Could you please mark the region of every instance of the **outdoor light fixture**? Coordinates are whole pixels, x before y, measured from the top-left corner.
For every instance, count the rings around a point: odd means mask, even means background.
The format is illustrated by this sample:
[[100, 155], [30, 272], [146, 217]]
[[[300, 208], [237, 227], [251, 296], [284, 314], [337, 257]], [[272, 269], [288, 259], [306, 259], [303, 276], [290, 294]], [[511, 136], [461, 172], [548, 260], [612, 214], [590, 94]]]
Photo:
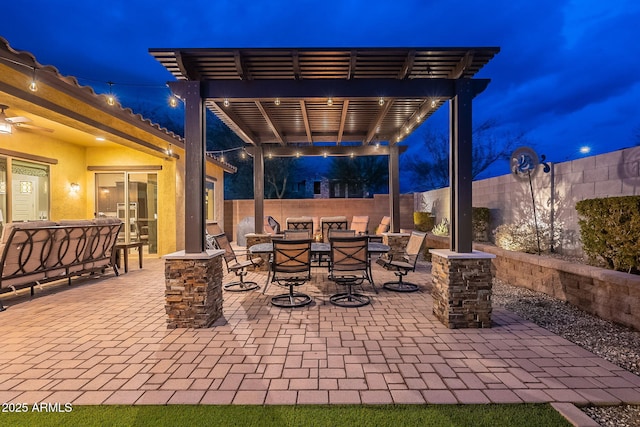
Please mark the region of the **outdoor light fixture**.
[[173, 152], [172, 154], [172, 150], [171, 143], [165, 151], [165, 154], [169, 156], [172, 156]]
[[221, 155], [219, 159], [219, 161], [224, 163], [225, 162], [225, 158], [224, 155]]
[[109, 93], [107, 96], [107, 104], [111, 106], [115, 105], [115, 97], [113, 94], [112, 90], [113, 82], [110, 81], [106, 83], [109, 85]]
[[225, 98], [223, 102], [224, 107], [228, 107], [230, 104], [229, 100], [227, 99], [229, 98]]
[[385, 100], [381, 97], [380, 99], [379, 97], [378, 104], [381, 106], [383, 106], [385, 102]]
[[281, 102], [279, 98], [277, 98], [274, 100], [274, 104], [277, 106], [279, 106]]
[[592, 149], [588, 146], [583, 146], [578, 150], [583, 154], [588, 154], [591, 150]]
[[323, 152], [323, 157], [326, 158], [328, 157], [328, 153], [327, 152]]
[[333, 104], [333, 100], [332, 98], [328, 98], [327, 103], [328, 106], [332, 106]]
[[272, 159], [272, 153], [268, 153], [268, 155], [267, 155], [269, 159]]
[[96, 137], [96, 139], [95, 137], [96, 141], [102, 142], [106, 140], [105, 139], [104, 137]]
[[12, 127], [11, 123], [6, 120], [5, 110], [6, 106], [0, 105], [0, 134], [11, 134], [12, 132]]
[[431, 101], [431, 107], [434, 108], [436, 107], [437, 103], [435, 99]]
[[77, 183], [71, 183], [70, 186], [70, 191], [73, 193], [77, 193], [80, 189], [80, 185]]
[[299, 153], [301, 152], [296, 152], [295, 155], [298, 159], [299, 158], [301, 154]]
[[32, 80], [29, 85], [29, 90], [33, 92], [36, 92], [38, 89], [36, 78], [36, 69], [37, 68], [33, 67], [33, 75]]
[[176, 97], [172, 95], [169, 98], [169, 103], [170, 107], [175, 108], [178, 106], [178, 101]]

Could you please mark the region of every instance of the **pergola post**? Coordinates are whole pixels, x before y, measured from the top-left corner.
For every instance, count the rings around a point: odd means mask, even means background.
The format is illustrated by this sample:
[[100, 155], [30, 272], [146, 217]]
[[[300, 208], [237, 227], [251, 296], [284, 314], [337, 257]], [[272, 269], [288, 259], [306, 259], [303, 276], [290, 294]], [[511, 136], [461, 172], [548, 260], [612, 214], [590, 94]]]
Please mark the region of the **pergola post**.
[[389, 144], [389, 158], [388, 162], [389, 172], [389, 206], [391, 222], [390, 227], [390, 232], [397, 233], [400, 229], [400, 217], [399, 194], [399, 146]]
[[206, 143], [206, 127], [205, 104], [201, 96], [201, 83], [197, 81], [190, 81], [186, 82], [179, 82], [182, 90], [180, 95], [185, 104], [185, 202], [185, 253], [201, 253], [205, 251], [205, 203], [204, 199], [206, 174], [205, 165]]
[[472, 253], [472, 229], [472, 101], [474, 94], [472, 80], [461, 79], [456, 81], [455, 89], [456, 95], [450, 100], [450, 199], [451, 225], [450, 229], [451, 243], [451, 251], [461, 253]]
[[254, 154], [253, 159], [254, 193], [254, 209], [255, 233], [261, 234], [264, 230], [264, 151], [262, 145], [257, 145], [253, 151]]

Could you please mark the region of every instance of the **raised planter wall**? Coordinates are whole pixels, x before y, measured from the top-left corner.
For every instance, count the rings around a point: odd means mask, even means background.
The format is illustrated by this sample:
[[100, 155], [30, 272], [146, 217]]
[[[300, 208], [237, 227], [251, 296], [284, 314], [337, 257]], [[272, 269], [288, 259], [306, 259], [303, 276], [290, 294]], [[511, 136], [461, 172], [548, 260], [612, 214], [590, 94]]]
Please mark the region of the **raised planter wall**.
[[[640, 276], [591, 266], [573, 263], [559, 259], [505, 250], [492, 245], [474, 243], [473, 249], [493, 254], [497, 257], [492, 260], [493, 276], [507, 283], [547, 294], [573, 305], [585, 311], [610, 321], [640, 330]], [[427, 234], [426, 244], [428, 248], [449, 248], [449, 238]]]

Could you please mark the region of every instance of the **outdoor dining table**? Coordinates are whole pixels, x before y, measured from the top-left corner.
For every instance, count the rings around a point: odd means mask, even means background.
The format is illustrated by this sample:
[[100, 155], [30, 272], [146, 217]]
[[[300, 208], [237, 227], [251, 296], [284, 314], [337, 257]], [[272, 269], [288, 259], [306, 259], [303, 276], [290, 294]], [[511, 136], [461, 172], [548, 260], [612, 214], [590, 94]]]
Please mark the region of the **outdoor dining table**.
[[[312, 255], [317, 255], [320, 257], [323, 255], [328, 256], [331, 251], [330, 243], [318, 242], [311, 242], [311, 251]], [[269, 242], [253, 245], [249, 248], [249, 252], [256, 255], [263, 254], [268, 254], [273, 252], [273, 244]], [[381, 255], [389, 252], [390, 248], [389, 246], [382, 243], [369, 241], [368, 246], [368, 250], [369, 254], [376, 254]], [[368, 264], [368, 273], [371, 284], [375, 292], [378, 293], [377, 289], [373, 280], [371, 266], [371, 261]], [[266, 290], [267, 284], [263, 289], [263, 294]]]

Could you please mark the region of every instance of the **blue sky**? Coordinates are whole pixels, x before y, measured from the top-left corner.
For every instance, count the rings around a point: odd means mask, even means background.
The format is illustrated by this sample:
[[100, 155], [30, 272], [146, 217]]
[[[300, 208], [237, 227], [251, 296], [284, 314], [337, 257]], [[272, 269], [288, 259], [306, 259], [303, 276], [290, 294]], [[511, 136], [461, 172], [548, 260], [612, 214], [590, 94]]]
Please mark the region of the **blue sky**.
[[[424, 0], [260, 1], [242, 2], [235, 0], [134, 1], [34, 0], [27, 3], [12, 1], [3, 5], [3, 22], [0, 33], [15, 48], [32, 52], [41, 63], [55, 66], [64, 74], [76, 76], [100, 92], [107, 92], [106, 80], [116, 82], [114, 89], [126, 107], [127, 96], [143, 98], [153, 91], [162, 99], [169, 91], [162, 86], [173, 77], [147, 53], [151, 47], [264, 47], [497, 46], [502, 50], [476, 77], [492, 79], [492, 83], [474, 102], [474, 123], [496, 119], [504, 132], [526, 132], [528, 143], [553, 162], [580, 157], [580, 146], [591, 146], [593, 155], [640, 144], [640, 116], [638, 106], [640, 98], [640, 3], [635, 0], [540, 0], [535, 2], [514, 0], [480, 1]], [[423, 126], [446, 133], [447, 113], [445, 108]], [[419, 151], [423, 128], [406, 140], [412, 151]], [[494, 167], [489, 173], [493, 175], [508, 173], [507, 164]]]

